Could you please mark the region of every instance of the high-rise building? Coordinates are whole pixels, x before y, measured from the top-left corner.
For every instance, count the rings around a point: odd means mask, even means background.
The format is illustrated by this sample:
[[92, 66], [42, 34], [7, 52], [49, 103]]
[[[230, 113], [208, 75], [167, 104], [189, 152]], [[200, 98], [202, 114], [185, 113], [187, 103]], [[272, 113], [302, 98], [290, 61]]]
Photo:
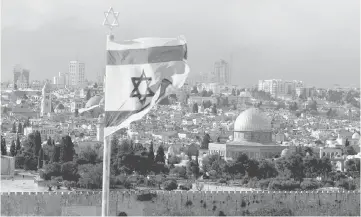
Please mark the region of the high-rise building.
[[69, 85], [73, 86], [77, 86], [85, 84], [85, 64], [81, 62], [77, 61], [70, 61], [69, 66]]
[[21, 65], [20, 64], [16, 64], [18, 65], [15, 65], [13, 70], [14, 78], [14, 84], [15, 84], [19, 87], [25, 88], [29, 86], [29, 79], [30, 71], [26, 69], [23, 69]]
[[205, 72], [200, 72], [200, 82], [202, 83], [206, 83], [210, 82], [210, 80], [209, 73]]
[[66, 74], [62, 72], [59, 72], [58, 76], [55, 76], [53, 79], [53, 84], [59, 86], [57, 87], [61, 86], [62, 87], [66, 85]]
[[214, 78], [215, 80], [214, 81], [221, 84], [231, 84], [231, 77], [229, 65], [225, 60], [219, 60], [221, 61], [217, 61], [214, 66], [214, 70], [213, 74], [215, 78]]
[[270, 80], [259, 80], [258, 86], [258, 90], [260, 91], [264, 91], [269, 93], [274, 97], [285, 95], [294, 95], [296, 92], [296, 88], [302, 88], [303, 86], [303, 82], [294, 80], [295, 81], [284, 81], [280, 79], [272, 79]]

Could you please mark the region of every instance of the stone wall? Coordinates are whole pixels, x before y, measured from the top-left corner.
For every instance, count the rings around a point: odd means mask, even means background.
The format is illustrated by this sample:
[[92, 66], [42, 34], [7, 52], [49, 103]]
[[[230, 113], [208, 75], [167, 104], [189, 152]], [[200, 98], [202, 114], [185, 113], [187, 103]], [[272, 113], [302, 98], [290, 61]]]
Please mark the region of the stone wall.
[[[220, 211], [227, 215], [244, 215], [245, 213], [254, 211], [260, 208], [269, 207], [283, 207], [292, 209], [294, 215], [335, 215], [339, 216], [360, 214], [360, 191], [355, 191], [337, 192], [315, 191], [293, 192], [263, 191], [253, 192], [249, 191], [235, 192], [212, 192], [162, 191], [153, 192], [156, 196], [146, 201], [139, 201], [136, 196], [147, 192], [125, 191], [110, 191], [110, 214], [114, 216], [120, 212], [124, 212], [128, 215], [138, 216], [147, 215], [194, 215], [211, 216], [218, 215]], [[78, 215], [87, 216], [101, 216], [101, 192], [42, 192], [40, 193], [18, 192], [16, 193], [1, 193], [1, 215], [10, 216], [74, 216]]]

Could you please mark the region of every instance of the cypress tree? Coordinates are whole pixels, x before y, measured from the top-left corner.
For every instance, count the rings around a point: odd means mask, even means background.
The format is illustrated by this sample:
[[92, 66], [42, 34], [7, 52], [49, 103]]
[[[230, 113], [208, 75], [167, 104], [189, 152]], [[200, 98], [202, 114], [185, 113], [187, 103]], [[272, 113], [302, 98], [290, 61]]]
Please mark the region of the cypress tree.
[[16, 153], [19, 153], [21, 148], [20, 140], [18, 136], [17, 135], [16, 144]]
[[44, 154], [42, 147], [39, 152], [38, 163], [38, 167], [39, 169], [43, 167], [43, 162], [44, 158], [43, 160]]
[[6, 142], [5, 137], [4, 139], [1, 135], [1, 154], [3, 155], [7, 155], [6, 144]]
[[23, 128], [21, 122], [19, 122], [18, 125], [17, 133], [22, 134], [23, 134]]
[[13, 122], [12, 131], [12, 133], [16, 133], [16, 124], [17, 123]]
[[165, 156], [164, 149], [162, 145], [160, 145], [157, 151], [156, 157], [155, 158], [155, 162], [158, 163], [158, 162], [161, 163], [165, 163]]
[[39, 152], [41, 148], [41, 136], [39, 131], [36, 131], [35, 134], [35, 142], [34, 140], [35, 144], [35, 155], [38, 156], [39, 154]]
[[15, 142], [13, 139], [10, 147], [10, 152], [11, 156], [15, 156], [16, 154], [16, 149]]
[[63, 163], [64, 162], [72, 161], [73, 160], [74, 152], [74, 144], [73, 144], [70, 136], [68, 135], [63, 137], [62, 138], [61, 142], [60, 159]]
[[148, 155], [148, 159], [150, 163], [153, 163], [154, 161], [154, 150], [153, 141], [151, 141], [149, 150]]

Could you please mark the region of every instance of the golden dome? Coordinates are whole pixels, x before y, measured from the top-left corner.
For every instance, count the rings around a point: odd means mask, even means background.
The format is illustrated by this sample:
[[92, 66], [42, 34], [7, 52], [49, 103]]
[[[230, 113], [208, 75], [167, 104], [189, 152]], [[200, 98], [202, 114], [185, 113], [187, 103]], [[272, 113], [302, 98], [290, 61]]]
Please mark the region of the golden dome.
[[271, 120], [258, 109], [256, 108], [250, 108], [241, 113], [237, 118], [234, 124], [234, 131], [239, 131], [264, 132], [268, 132], [272, 131], [271, 122]]

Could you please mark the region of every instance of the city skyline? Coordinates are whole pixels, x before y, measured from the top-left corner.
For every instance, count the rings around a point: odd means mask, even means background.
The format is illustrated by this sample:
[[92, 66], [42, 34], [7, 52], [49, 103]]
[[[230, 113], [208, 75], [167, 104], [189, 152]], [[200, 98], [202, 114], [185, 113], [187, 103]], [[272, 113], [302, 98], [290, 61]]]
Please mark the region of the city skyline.
[[[214, 64], [220, 58], [232, 63], [232, 82], [239, 85], [257, 85], [258, 80], [277, 78], [285, 80], [302, 80], [310, 86], [329, 87], [335, 84], [359, 86], [359, 1], [297, 1], [290, 3], [286, 1], [273, 1], [269, 3], [265, 1], [230, 1], [226, 2], [215, 1], [207, 5], [207, 14], [199, 15], [199, 11], [204, 11], [204, 1], [199, 1], [190, 7], [190, 1], [173, 8], [171, 2], [158, 1], [150, 3], [142, 1], [123, 2], [115, 1], [94, 2], [76, 1], [48, 2], [40, 1], [2, 1], [2, 81], [12, 80], [13, 65], [20, 64], [31, 71], [30, 80], [51, 79], [60, 72], [67, 72], [69, 61], [78, 59], [87, 65], [86, 74], [88, 80], [96, 80], [96, 75], [103, 70], [105, 63], [105, 36], [108, 30], [102, 26], [103, 13], [111, 4], [119, 13], [120, 28], [113, 32], [119, 39], [127, 39], [151, 36], [166, 37], [179, 34], [184, 34], [189, 45], [189, 64], [191, 68], [191, 77], [198, 76], [200, 72], [213, 72]], [[140, 13], [136, 13], [128, 8], [137, 8]], [[151, 16], [156, 13], [165, 16]], [[22, 14], [27, 19], [20, 19]], [[218, 14], [215, 19], [213, 14]]]

